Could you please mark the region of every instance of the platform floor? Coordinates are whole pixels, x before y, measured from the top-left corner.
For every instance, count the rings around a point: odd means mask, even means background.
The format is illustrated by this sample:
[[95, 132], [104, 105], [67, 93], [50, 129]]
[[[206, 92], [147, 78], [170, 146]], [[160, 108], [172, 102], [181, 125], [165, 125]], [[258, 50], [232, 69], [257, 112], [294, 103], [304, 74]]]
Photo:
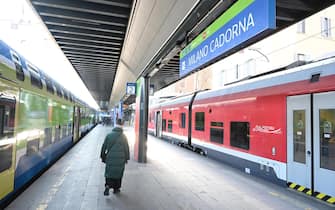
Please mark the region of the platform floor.
[[[330, 206], [317, 200], [251, 176], [223, 164], [190, 151], [168, 143], [150, 136], [148, 138], [148, 164], [135, 163], [133, 156], [126, 166], [125, 174], [120, 194], [103, 195], [104, 187], [104, 165], [99, 159], [100, 148], [107, 133], [111, 131], [112, 127], [98, 125], [75, 146], [9, 205], [6, 209], [13, 210], [108, 210], [112, 209], [119, 210], [193, 210], [197, 209], [236, 210], [244, 209], [249, 210], [255, 209], [260, 210], [274, 209], [291, 210], [335, 209]], [[124, 128], [127, 136], [132, 150], [135, 136], [132, 128]]]

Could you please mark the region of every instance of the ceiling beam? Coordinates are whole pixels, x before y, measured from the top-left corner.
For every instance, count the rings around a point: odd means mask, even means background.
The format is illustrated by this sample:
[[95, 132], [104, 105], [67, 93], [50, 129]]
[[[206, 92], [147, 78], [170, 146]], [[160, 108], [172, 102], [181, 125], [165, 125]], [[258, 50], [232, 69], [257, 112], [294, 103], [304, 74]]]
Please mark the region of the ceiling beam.
[[108, 56], [92, 54], [86, 53], [88, 54], [78, 54], [74, 52], [67, 51], [63, 51], [66, 56], [69, 56], [82, 58], [86, 58], [86, 57], [98, 60], [101, 59], [109, 59], [107, 60], [118, 62], [118, 56], [116, 55], [112, 56]]
[[79, 47], [94, 48], [105, 49], [109, 50], [113, 50], [120, 51], [121, 49], [120, 47], [116, 47], [112, 45], [103, 45], [89, 44], [89, 42], [72, 41], [64, 41], [56, 40], [59, 45], [62, 46], [75, 46]]
[[105, 32], [100, 31], [96, 31], [84, 29], [72, 28], [61, 26], [50, 26], [50, 24], [48, 28], [50, 32], [58, 32], [66, 34], [71, 34], [82, 35], [88, 37], [95, 37], [107, 39], [118, 40], [123, 40], [124, 36], [122, 34]]
[[74, 60], [91, 61], [106, 62], [111, 63], [117, 63], [118, 59], [116, 58], [105, 58], [89, 56], [84, 55], [80, 55], [66, 54], [67, 57], [70, 61], [70, 59]]
[[42, 19], [46, 25], [52, 25], [70, 27], [74, 28], [87, 29], [97, 31], [109, 32], [121, 34], [125, 34], [125, 27], [117, 26], [102, 24], [95, 24], [84, 22], [55, 17], [51, 17], [43, 16]]
[[59, 9], [75, 11], [88, 13], [102, 15], [115, 17], [124, 18], [128, 18], [130, 11], [130, 7], [121, 7], [96, 3], [82, 1], [74, 0], [68, 1], [70, 0], [32, 0], [33, 4], [37, 6], [43, 6], [51, 8], [55, 8]]
[[89, 39], [85, 36], [69, 34], [58, 32], [53, 32], [52, 34], [56, 40], [59, 39], [76, 40], [89, 42], [103, 44], [109, 44], [122, 46], [120, 42], [113, 42], [110, 40], [99, 38]]
[[91, 48], [83, 48], [70, 46], [64, 45], [60, 45], [61, 49], [70, 50], [77, 52], [93, 52], [105, 54], [115, 55], [119, 55], [120, 53], [119, 51], [115, 51], [103, 50]]
[[120, 26], [126, 27], [128, 22], [128, 18], [113, 17], [104, 15], [92, 14], [87, 13], [83, 12], [73, 11], [54, 8], [51, 8], [39, 6], [35, 6], [36, 10], [38, 10], [40, 16], [56, 17], [61, 18], [72, 20], [77, 20], [88, 23], [103, 24], [111, 25]]

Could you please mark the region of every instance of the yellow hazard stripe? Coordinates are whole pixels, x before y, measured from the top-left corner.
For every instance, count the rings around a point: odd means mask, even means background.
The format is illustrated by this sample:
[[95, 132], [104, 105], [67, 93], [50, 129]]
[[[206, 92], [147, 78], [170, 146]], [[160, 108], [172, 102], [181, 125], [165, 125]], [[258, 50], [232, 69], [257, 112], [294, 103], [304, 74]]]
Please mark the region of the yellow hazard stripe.
[[292, 183], [288, 186], [293, 189], [297, 184], [293, 183]]
[[335, 197], [332, 197], [328, 199], [327, 202], [334, 204], [335, 204]]
[[297, 185], [299, 184], [291, 183], [287, 183], [289, 187], [295, 190], [306, 194], [327, 202], [331, 204], [335, 204], [335, 197], [330, 197], [330, 196], [323, 193], [316, 192], [312, 193], [312, 190], [303, 186]]
[[324, 198], [326, 195], [327, 194], [319, 193], [316, 197], [320, 199]]
[[297, 190], [301, 192], [306, 188], [302, 186], [301, 186], [297, 189]]

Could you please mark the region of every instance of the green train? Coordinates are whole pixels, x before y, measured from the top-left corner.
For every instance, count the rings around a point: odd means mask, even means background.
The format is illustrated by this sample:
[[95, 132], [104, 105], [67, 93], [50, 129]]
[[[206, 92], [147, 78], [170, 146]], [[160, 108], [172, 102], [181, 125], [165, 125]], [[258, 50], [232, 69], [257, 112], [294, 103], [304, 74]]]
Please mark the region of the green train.
[[4, 205], [12, 196], [26, 185], [36, 176], [49, 166], [97, 124], [97, 112], [82, 101], [78, 99], [65, 89], [58, 83], [44, 73], [39, 69], [26, 60], [4, 42], [0, 39], [0, 207]]

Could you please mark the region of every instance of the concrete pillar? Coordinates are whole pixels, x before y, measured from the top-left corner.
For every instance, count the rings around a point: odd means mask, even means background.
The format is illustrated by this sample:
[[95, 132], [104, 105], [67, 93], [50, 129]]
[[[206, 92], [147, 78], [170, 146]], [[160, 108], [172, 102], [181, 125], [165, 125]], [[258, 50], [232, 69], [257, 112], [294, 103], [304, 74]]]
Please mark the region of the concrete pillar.
[[148, 112], [149, 90], [149, 78], [147, 77], [142, 77], [137, 80], [136, 85], [136, 97], [135, 120], [135, 143], [134, 154], [135, 160], [136, 160], [141, 163], [146, 163], [147, 159], [147, 134], [148, 116]]

